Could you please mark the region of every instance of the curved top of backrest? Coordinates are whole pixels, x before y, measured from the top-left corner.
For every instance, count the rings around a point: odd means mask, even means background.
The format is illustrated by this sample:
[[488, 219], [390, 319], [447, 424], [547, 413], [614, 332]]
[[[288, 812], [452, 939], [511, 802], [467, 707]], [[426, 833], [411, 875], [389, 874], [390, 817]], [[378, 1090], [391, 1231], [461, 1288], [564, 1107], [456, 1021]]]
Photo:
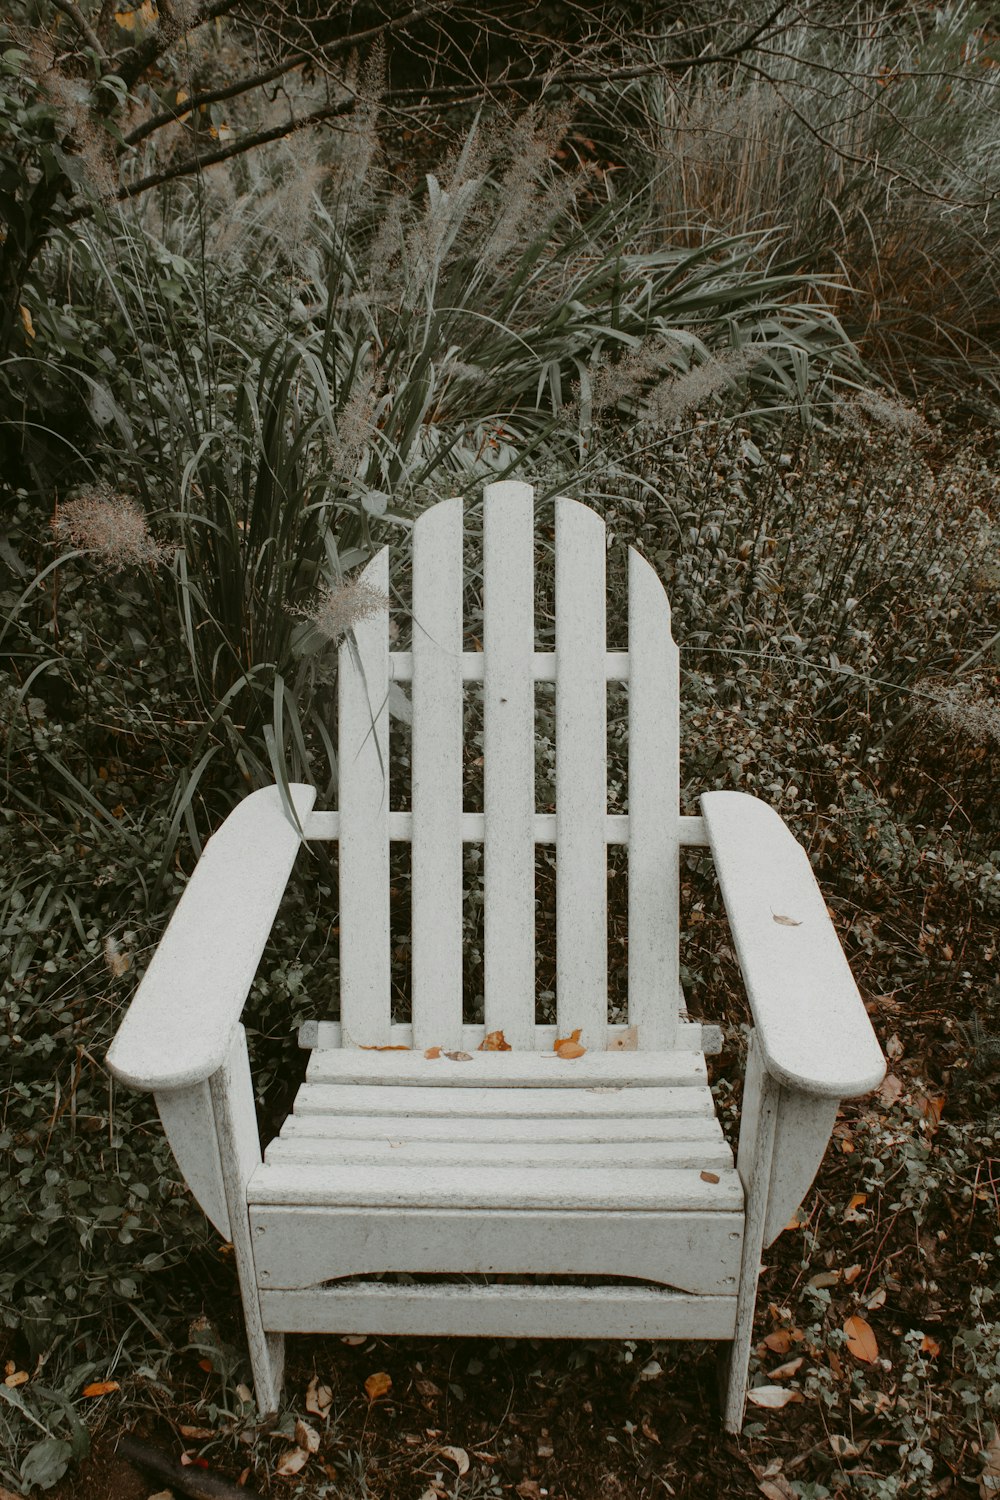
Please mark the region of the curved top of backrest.
[[[412, 938], [414, 1045], [462, 1045], [462, 845], [470, 830], [462, 807], [463, 682], [483, 682], [485, 1024], [516, 1047], [535, 1046], [534, 853], [536, 839], [552, 840], [552, 821], [535, 810], [535, 680], [556, 680], [556, 758], [557, 1012], [563, 1035], [580, 1028], [586, 1046], [603, 1048], [607, 1024], [607, 680], [616, 676], [629, 682], [629, 1008], [643, 1045], [663, 1045], [674, 1026], [677, 1006], [676, 905], [679, 792], [677, 756], [677, 654], [670, 635], [670, 609], [656, 572], [635, 550], [629, 557], [629, 651], [609, 654], [606, 648], [606, 526], [594, 509], [566, 497], [555, 500], [555, 653], [534, 650], [535, 511], [532, 486], [505, 480], [486, 487], [483, 508], [483, 651], [463, 652], [463, 508], [460, 499], [443, 500], [422, 513], [413, 527], [412, 653], [390, 653], [386, 616], [362, 621], [342, 650], [340, 684], [341, 985], [344, 1040], [384, 1046], [389, 1039], [388, 804], [388, 713], [377, 711], [386, 700], [391, 672], [412, 676]], [[362, 576], [387, 593], [387, 559], [383, 550]]]

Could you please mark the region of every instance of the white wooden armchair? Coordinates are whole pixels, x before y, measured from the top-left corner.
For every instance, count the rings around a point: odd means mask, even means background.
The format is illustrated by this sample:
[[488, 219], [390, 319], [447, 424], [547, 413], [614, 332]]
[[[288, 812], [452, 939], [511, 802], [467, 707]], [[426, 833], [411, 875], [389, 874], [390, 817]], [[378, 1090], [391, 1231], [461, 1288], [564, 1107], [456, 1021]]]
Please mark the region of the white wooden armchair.
[[[235, 1247], [259, 1407], [277, 1410], [286, 1332], [690, 1338], [732, 1341], [723, 1423], [741, 1427], [760, 1256], [801, 1201], [823, 1156], [840, 1099], [869, 1091], [883, 1078], [884, 1062], [805, 853], [767, 805], [735, 791], [705, 793], [699, 818], [679, 815], [677, 654], [666, 596], [651, 566], [630, 553], [628, 652], [605, 650], [605, 526], [594, 512], [568, 499], [556, 502], [556, 652], [535, 653], [533, 611], [534, 512], [531, 487], [509, 481], [487, 487], [484, 503], [484, 650], [463, 651], [463, 516], [459, 500], [446, 500], [421, 515], [413, 531], [413, 653], [390, 652], [387, 613], [356, 626], [356, 647], [341, 647], [339, 690], [340, 811], [314, 813], [312, 788], [291, 787], [306, 840], [339, 839], [340, 1023], [323, 1023], [291, 1116], [261, 1156], [241, 1012], [301, 840], [276, 788], [249, 795], [209, 842], [107, 1057], [114, 1075], [152, 1092], [182, 1173], [206, 1214]], [[687, 1018], [678, 981], [678, 854], [683, 845], [711, 846], [754, 1021], [736, 1167], [717, 1121], [706, 1076], [703, 1028]], [[607, 1022], [607, 844], [628, 844], [628, 1018], [638, 1050], [621, 1050], [621, 1029]], [[389, 841], [412, 842], [412, 1025], [392, 1025], [390, 1012]], [[535, 1024], [534, 844], [555, 842], [557, 853], [557, 1028]], [[463, 842], [484, 843], [485, 1025], [463, 1025]], [[389, 808], [387, 691], [389, 680], [412, 681], [412, 813]], [[535, 812], [534, 682], [556, 680], [556, 814]], [[628, 815], [606, 811], [607, 682], [628, 682]], [[484, 814], [463, 811], [463, 684], [483, 682]], [[365, 576], [388, 593], [388, 552], [383, 549]], [[566, 1060], [552, 1042], [579, 1029], [583, 1055]], [[477, 1051], [484, 1034], [500, 1029], [513, 1051]], [[523, 1279], [474, 1284], [471, 1273], [513, 1273]], [[417, 1274], [413, 1283], [363, 1278], [399, 1270]]]

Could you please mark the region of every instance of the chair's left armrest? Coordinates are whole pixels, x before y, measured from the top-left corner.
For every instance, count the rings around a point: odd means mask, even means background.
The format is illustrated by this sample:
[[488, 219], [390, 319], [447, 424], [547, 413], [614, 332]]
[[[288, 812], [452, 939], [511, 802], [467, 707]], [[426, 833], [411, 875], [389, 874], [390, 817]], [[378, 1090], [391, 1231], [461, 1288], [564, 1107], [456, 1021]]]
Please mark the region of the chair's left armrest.
[[[270, 787], [245, 797], [207, 843], [107, 1055], [108, 1068], [120, 1080], [136, 1088], [160, 1093], [186, 1088], [205, 1081], [220, 1068], [227, 1057], [245, 1001], [301, 842], [300, 834], [284, 810], [278, 787]], [[313, 805], [315, 789], [295, 783], [290, 790], [300, 824]]]
[[758, 798], [739, 792], [712, 792], [701, 796], [701, 807], [767, 1073], [787, 1087], [830, 1099], [860, 1096], [877, 1086], [885, 1074], [885, 1062], [807, 856], [777, 813]]

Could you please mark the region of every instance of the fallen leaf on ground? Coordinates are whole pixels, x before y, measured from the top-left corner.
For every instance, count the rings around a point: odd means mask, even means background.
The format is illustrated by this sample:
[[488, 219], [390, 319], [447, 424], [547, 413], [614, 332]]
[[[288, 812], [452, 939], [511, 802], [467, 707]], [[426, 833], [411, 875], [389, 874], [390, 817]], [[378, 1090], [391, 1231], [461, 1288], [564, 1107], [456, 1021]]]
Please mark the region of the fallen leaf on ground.
[[27, 1371], [19, 1370], [13, 1370], [4, 1377], [4, 1385], [9, 1388], [15, 1388], [24, 1384], [28, 1381], [29, 1375]]
[[789, 1350], [792, 1342], [792, 1333], [786, 1329], [779, 1329], [765, 1336], [763, 1343], [774, 1353], [783, 1354]]
[[638, 1029], [636, 1025], [631, 1025], [610, 1039], [607, 1045], [607, 1051], [631, 1051], [638, 1050]]
[[842, 1274], [842, 1278], [845, 1283], [849, 1285], [853, 1283], [861, 1274], [862, 1268], [860, 1264], [855, 1264], [845, 1269]]
[[651, 1441], [657, 1444], [661, 1442], [658, 1434], [650, 1422], [648, 1416], [643, 1415], [640, 1425], [642, 1433]]
[[1000, 1493], [1000, 1433], [995, 1425], [992, 1436], [980, 1455], [984, 1461], [985, 1467], [979, 1479], [979, 1489], [981, 1500], [996, 1500]]
[[895, 1074], [889, 1073], [879, 1086], [876, 1092], [881, 1103], [887, 1107], [891, 1106], [899, 1100], [903, 1093], [903, 1084]]
[[899, 1058], [903, 1055], [904, 1049], [903, 1045], [897, 1033], [893, 1033], [887, 1041], [885, 1049], [886, 1054], [890, 1059], [895, 1060]]
[[829, 1288], [838, 1284], [841, 1278], [841, 1271], [828, 1271], [819, 1273], [809, 1278], [807, 1285], [815, 1289]]
[[856, 1358], [866, 1363], [873, 1363], [878, 1357], [878, 1346], [874, 1332], [869, 1323], [859, 1316], [852, 1316], [847, 1319], [844, 1325], [844, 1331], [847, 1336], [847, 1347]]
[[314, 1376], [310, 1381], [305, 1395], [305, 1407], [308, 1412], [324, 1418], [332, 1406], [333, 1397], [331, 1388], [319, 1383], [318, 1377]]
[[921, 1095], [917, 1101], [922, 1114], [926, 1122], [935, 1128], [940, 1122], [945, 1102], [945, 1095], [938, 1094], [936, 1095]]
[[520, 1497], [520, 1500], [541, 1500], [541, 1494], [539, 1482], [533, 1479], [525, 1479], [518, 1484], [515, 1489], [515, 1493]]
[[[147, 1500], [174, 1500], [173, 1492], [169, 1490], [163, 1490], [149, 1496]], [[16, 1498], [8, 1491], [0, 1487], [0, 1500], [16, 1500]]]
[[448, 1445], [438, 1449], [437, 1453], [455, 1464], [459, 1477], [463, 1476], [468, 1472], [470, 1465], [468, 1453], [462, 1448]]
[[843, 1216], [845, 1222], [867, 1222], [864, 1215], [858, 1211], [865, 1205], [867, 1198], [867, 1193], [854, 1193], [851, 1198]]
[[781, 1474], [768, 1478], [764, 1478], [758, 1482], [758, 1491], [768, 1500], [796, 1500], [796, 1495], [789, 1483]]
[[483, 1051], [512, 1051], [511, 1045], [506, 1042], [503, 1029], [488, 1032], [476, 1050]]
[[441, 1050], [440, 1046], [433, 1046], [425, 1050], [423, 1056], [427, 1059], [432, 1060], [440, 1058], [441, 1054]]
[[876, 1310], [880, 1308], [886, 1303], [887, 1290], [883, 1287], [877, 1289], [867, 1300], [865, 1305], [868, 1310]]
[[309, 1453], [303, 1448], [297, 1446], [288, 1448], [283, 1452], [274, 1472], [279, 1476], [289, 1477], [299, 1473], [308, 1461]]
[[113, 1392], [120, 1389], [118, 1381], [103, 1381], [89, 1384], [83, 1388], [82, 1395], [87, 1398], [96, 1398]]
[[464, 1051], [448, 1051], [443, 1054], [447, 1059], [457, 1062], [461, 1061], [472, 1060], [472, 1055]]
[[369, 1401], [373, 1401], [387, 1394], [392, 1389], [392, 1378], [387, 1372], [378, 1372], [371, 1375], [365, 1380], [364, 1387]]
[[643, 1368], [640, 1372], [639, 1380], [646, 1381], [656, 1380], [663, 1373], [661, 1364], [655, 1359], [651, 1359]]
[[830, 1446], [834, 1454], [839, 1458], [854, 1458], [859, 1456], [860, 1450], [847, 1436], [838, 1434], [829, 1434], [829, 1440]]
[[720, 1179], [719, 1175], [715, 1173], [706, 1170], [702, 1170], [700, 1174], [701, 1180], [710, 1183], [718, 1183]]
[[800, 1355], [768, 1372], [770, 1380], [783, 1380], [792, 1378], [798, 1371], [804, 1363], [804, 1356]]
[[296, 1443], [310, 1454], [316, 1453], [320, 1445], [320, 1438], [318, 1432], [309, 1424], [299, 1418], [295, 1423], [294, 1434]]
[[340, 1341], [350, 1347], [357, 1347], [365, 1343], [369, 1335], [359, 1334], [340, 1335]]
[[792, 1402], [801, 1402], [803, 1398], [800, 1392], [791, 1390], [778, 1386], [767, 1385], [753, 1388], [747, 1392], [747, 1399], [755, 1406], [770, 1409], [779, 1409]]
[[414, 1385], [418, 1393], [424, 1398], [429, 1399], [440, 1397], [442, 1393], [441, 1389], [432, 1381], [428, 1379], [418, 1379], [414, 1381]]
[[928, 1354], [932, 1359], [941, 1353], [940, 1345], [930, 1335], [924, 1335], [920, 1345], [920, 1352]]
[[178, 1428], [180, 1435], [187, 1439], [195, 1441], [206, 1441], [218, 1435], [215, 1430], [202, 1427], [181, 1424]]
[[773, 921], [777, 924], [790, 927], [795, 927], [802, 925], [801, 920], [793, 918], [789, 916], [780, 914], [773, 914]]

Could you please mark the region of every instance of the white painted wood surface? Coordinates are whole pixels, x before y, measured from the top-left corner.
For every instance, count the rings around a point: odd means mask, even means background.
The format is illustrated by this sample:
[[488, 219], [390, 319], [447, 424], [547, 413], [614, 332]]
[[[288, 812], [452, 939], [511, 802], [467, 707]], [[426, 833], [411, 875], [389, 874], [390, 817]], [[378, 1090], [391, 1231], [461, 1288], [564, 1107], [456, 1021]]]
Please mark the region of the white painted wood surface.
[[556, 848], [556, 981], [557, 1023], [563, 1037], [579, 1029], [581, 1043], [591, 1049], [604, 1049], [607, 1029], [607, 736], [605, 526], [595, 511], [562, 497], [556, 501]]
[[434, 1141], [395, 1137], [391, 1129], [373, 1138], [348, 1140], [330, 1136], [282, 1136], [271, 1141], [264, 1155], [267, 1165], [336, 1163], [346, 1165], [456, 1166], [475, 1173], [496, 1166], [534, 1168], [542, 1158], [547, 1166], [560, 1169], [568, 1167], [604, 1170], [618, 1167], [662, 1167], [728, 1170], [733, 1166], [731, 1150], [722, 1139], [685, 1139], [650, 1141], [546, 1142], [541, 1150], [537, 1139], [528, 1141], [451, 1139]]
[[[375, 1045], [387, 1042], [390, 1023], [389, 811], [388, 610], [358, 622], [339, 650], [338, 679], [338, 729], [340, 1018], [347, 1044]], [[383, 548], [361, 574], [362, 582], [388, 596], [388, 548]]]
[[442, 1086], [438, 1088], [401, 1086], [397, 1087], [317, 1084], [305, 1084], [298, 1092], [294, 1106], [296, 1114], [306, 1113], [368, 1115], [374, 1119], [399, 1115], [447, 1117], [459, 1121], [469, 1117], [533, 1119], [650, 1116], [711, 1113], [715, 1110], [708, 1088], [685, 1087], [621, 1088], [599, 1086], [583, 1090], [547, 1087], [509, 1089]]
[[649, 564], [632, 548], [629, 553], [629, 863], [628, 993], [630, 1021], [638, 1026], [640, 1047], [663, 1048], [675, 1043], [680, 1003], [678, 974], [679, 910], [679, 758], [678, 741], [679, 683], [678, 652], [672, 637], [670, 609], [661, 582]]
[[[334, 841], [339, 837], [339, 812], [311, 813], [304, 824], [307, 840]], [[708, 847], [708, 838], [701, 817], [683, 816], [676, 820], [681, 847]], [[535, 813], [532, 825], [532, 836], [534, 844], [555, 844], [557, 832], [556, 814]], [[463, 812], [460, 820], [462, 843], [484, 842], [485, 814]], [[607, 814], [604, 835], [608, 844], [625, 845], [629, 840], [629, 820], [627, 815]], [[389, 810], [389, 836], [391, 841], [410, 842], [412, 838], [412, 813]]]
[[[717, 1055], [722, 1049], [721, 1030], [716, 1026], [685, 1020], [678, 1025], [676, 1044], [680, 1052], [696, 1052], [706, 1056]], [[301, 1024], [298, 1035], [298, 1046], [310, 1050], [336, 1050], [342, 1046], [340, 1022], [309, 1021]], [[485, 1027], [482, 1023], [474, 1024], [463, 1024], [460, 1049], [474, 1054], [485, 1038]], [[552, 1051], [559, 1029], [553, 1024], [536, 1024], [533, 1042], [534, 1049], [547, 1053]], [[411, 1049], [413, 1045], [413, 1032], [410, 1023], [392, 1023], [389, 1046]], [[624, 1043], [631, 1040], [626, 1023], [612, 1023], [607, 1027], [608, 1049], [621, 1050]]]
[[419, 1048], [435, 1043], [452, 1049], [461, 1046], [463, 994], [462, 913], [463, 694], [462, 677], [463, 530], [461, 500], [447, 499], [419, 516], [413, 528], [413, 593], [412, 597], [413, 723], [411, 754], [412, 824], [412, 1004], [414, 1041]]
[[807, 1194], [826, 1152], [838, 1111], [839, 1101], [782, 1088], [779, 1097], [763, 1239], [764, 1246], [770, 1245], [787, 1225]]
[[530, 1047], [535, 1018], [534, 867], [533, 823], [535, 807], [533, 636], [534, 516], [532, 487], [521, 483], [504, 482], [485, 487], [483, 517], [484, 553], [484, 1007], [487, 1030], [504, 1029], [510, 1045]]
[[548, 1117], [541, 1123], [536, 1115], [462, 1117], [457, 1131], [453, 1115], [425, 1116], [406, 1115], [375, 1118], [370, 1115], [347, 1115], [339, 1113], [304, 1113], [290, 1115], [282, 1125], [280, 1139], [325, 1138], [339, 1140], [345, 1152], [374, 1139], [402, 1142], [454, 1142], [457, 1138], [471, 1145], [530, 1144], [543, 1153], [553, 1144], [621, 1143], [624, 1150], [632, 1143], [681, 1142], [717, 1143], [723, 1140], [720, 1125], [709, 1107], [677, 1114]]
[[[284, 812], [278, 788], [268, 788], [245, 797], [207, 843], [107, 1055], [107, 1065], [116, 1078], [137, 1089], [167, 1092], [204, 1081], [223, 1065], [300, 845], [300, 835]], [[315, 789], [297, 784], [290, 789], [299, 820], [311, 810]]]
[[452, 1284], [400, 1287], [376, 1283], [355, 1284], [286, 1292], [262, 1292], [261, 1303], [268, 1323], [294, 1333], [324, 1332], [334, 1328], [343, 1333], [451, 1337], [465, 1337], [473, 1327], [479, 1337], [538, 1337], [541, 1328], [552, 1338], [623, 1339], [650, 1338], [724, 1340], [732, 1337], [735, 1317], [735, 1297], [674, 1293], [653, 1288], [491, 1285]]
[[[347, 1276], [402, 1271], [423, 1273], [617, 1275], [623, 1274], [711, 1296], [735, 1293], [742, 1246], [742, 1212], [693, 1210], [687, 1212], [635, 1211], [623, 1222], [620, 1212], [496, 1207], [356, 1208], [269, 1206], [253, 1203], [250, 1212], [258, 1278], [261, 1289], [296, 1289]], [[623, 1230], [627, 1228], [627, 1263], [623, 1256]]]
[[730, 926], [767, 1072], [790, 1088], [833, 1099], [862, 1095], [878, 1085], [885, 1073], [884, 1059], [806, 854], [775, 811], [755, 797], [737, 792], [712, 792], [700, 800]]
[[192, 1194], [225, 1241], [232, 1238], [210, 1084], [204, 1081], [182, 1089], [156, 1093], [155, 1101], [161, 1122], [177, 1164]]
[[476, 1052], [457, 1061], [444, 1055], [430, 1060], [418, 1051], [385, 1051], [370, 1055], [350, 1049], [315, 1051], [309, 1061], [306, 1077], [309, 1083], [412, 1085], [449, 1091], [483, 1087], [516, 1091], [512, 1105], [525, 1089], [543, 1088], [576, 1091], [603, 1085], [621, 1089], [687, 1086], [704, 1088], [708, 1080], [703, 1056], [695, 1051], [642, 1054], [592, 1051], [579, 1058], [565, 1059], [552, 1052]]
[[226, 1060], [210, 1082], [232, 1242], [237, 1266], [257, 1405], [262, 1415], [274, 1414], [279, 1409], [284, 1365], [284, 1340], [280, 1331], [266, 1331], [261, 1312], [247, 1197], [248, 1185], [261, 1160], [260, 1146], [244, 1027], [238, 1025]]

